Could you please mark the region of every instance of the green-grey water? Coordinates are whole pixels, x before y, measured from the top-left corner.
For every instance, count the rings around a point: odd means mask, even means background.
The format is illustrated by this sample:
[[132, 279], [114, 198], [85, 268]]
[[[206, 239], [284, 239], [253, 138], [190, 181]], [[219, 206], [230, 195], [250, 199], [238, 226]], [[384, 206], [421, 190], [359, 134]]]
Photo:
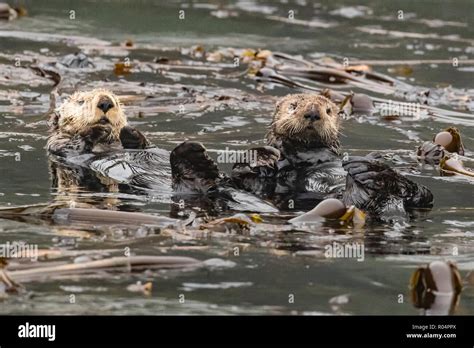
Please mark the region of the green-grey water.
[[[201, 1], [180, 2], [160, 1], [24, 1], [29, 15], [10, 22], [0, 22], [0, 207], [49, 202], [58, 197], [52, 188], [45, 149], [47, 127], [44, 116], [49, 107], [50, 80], [36, 75], [27, 67], [36, 62], [53, 62], [66, 54], [82, 51], [93, 61], [95, 68], [80, 70], [66, 70], [63, 75], [63, 93], [104, 86], [121, 95], [154, 96], [125, 104], [129, 121], [144, 132], [154, 144], [169, 151], [185, 139], [202, 141], [213, 155], [224, 148], [241, 149], [262, 143], [276, 98], [296, 91], [280, 85], [261, 84], [228, 61], [212, 63], [192, 54], [192, 47], [200, 45], [208, 52], [227, 49], [264, 49], [299, 56], [307, 60], [329, 57], [337, 61], [433, 60], [438, 62], [411, 65], [412, 72], [396, 68], [407, 64], [374, 64], [373, 69], [422, 90], [432, 89], [437, 107], [469, 113], [474, 110], [473, 63], [462, 63], [474, 56], [474, 15], [472, 2], [416, 1], [367, 2], [343, 1], [320, 2], [302, 1]], [[140, 230], [64, 228], [53, 225], [0, 220], [0, 243], [19, 241], [38, 245], [41, 249], [94, 250], [113, 249], [116, 255], [128, 248], [136, 255], [173, 255], [190, 256], [200, 260], [219, 259], [214, 266], [192, 270], [103, 273], [79, 277], [47, 278], [25, 283], [26, 293], [10, 296], [0, 303], [1, 314], [415, 314], [419, 312], [410, 301], [408, 286], [410, 275], [419, 266], [435, 260], [456, 260], [463, 277], [474, 269], [473, 181], [441, 176], [435, 168], [419, 166], [413, 156], [416, 146], [450, 124], [434, 117], [390, 121], [377, 117], [348, 118], [344, 123], [342, 145], [349, 154], [365, 154], [378, 149], [393, 156], [396, 152], [413, 166], [410, 178], [429, 187], [435, 196], [435, 205], [429, 214], [406, 224], [382, 225], [353, 230], [334, 230], [328, 227], [307, 231], [259, 228], [243, 234], [220, 233], [184, 238]], [[129, 205], [140, 211], [168, 216], [171, 203], [152, 194], [148, 196], [130, 195], [117, 198], [119, 205]], [[334, 241], [364, 243], [365, 260], [324, 258], [324, 246]], [[461, 130], [467, 157], [473, 156], [474, 134], [472, 123], [460, 121], [454, 125]], [[467, 284], [454, 314], [474, 314], [474, 292]], [[127, 286], [138, 281], [153, 282], [153, 293], [149, 296], [127, 290]], [[197, 67], [207, 66], [218, 70], [168, 68], [158, 64], [162, 58]], [[132, 73], [122, 76], [113, 73], [114, 63], [127, 60], [132, 63]], [[353, 90], [380, 97], [377, 93], [343, 85], [334, 87], [345, 92]], [[348, 294], [349, 302], [332, 306], [329, 299]], [[220, 96], [230, 97], [229, 101], [202, 108], [209, 100], [218, 101]], [[283, 22], [293, 10], [298, 22]], [[225, 73], [236, 71], [243, 73], [230, 79]], [[125, 40], [132, 40], [134, 48], [124, 47]], [[231, 165], [221, 164], [221, 169], [230, 171]], [[284, 226], [285, 218], [272, 221]], [[186, 113], [179, 113], [179, 105], [184, 105]], [[76, 295], [75, 303], [70, 303], [70, 294]], [[454, 57], [460, 65], [450, 63]], [[184, 19], [178, 17], [183, 9]]]

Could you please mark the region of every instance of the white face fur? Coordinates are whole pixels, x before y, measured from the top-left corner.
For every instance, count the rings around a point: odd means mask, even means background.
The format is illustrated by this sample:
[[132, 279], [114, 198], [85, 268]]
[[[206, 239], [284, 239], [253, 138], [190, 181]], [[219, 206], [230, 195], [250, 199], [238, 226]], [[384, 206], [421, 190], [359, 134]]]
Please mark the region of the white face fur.
[[[109, 124], [112, 128], [112, 136], [118, 137], [120, 131], [127, 123], [126, 117], [123, 112], [122, 106], [118, 98], [114, 94], [107, 90], [103, 89], [96, 89], [89, 91], [77, 92], [72, 95], [56, 110], [59, 116], [58, 121], [58, 127], [60, 131], [71, 134], [75, 134], [97, 124]], [[109, 103], [108, 107], [105, 109], [102, 107], [103, 103]]]

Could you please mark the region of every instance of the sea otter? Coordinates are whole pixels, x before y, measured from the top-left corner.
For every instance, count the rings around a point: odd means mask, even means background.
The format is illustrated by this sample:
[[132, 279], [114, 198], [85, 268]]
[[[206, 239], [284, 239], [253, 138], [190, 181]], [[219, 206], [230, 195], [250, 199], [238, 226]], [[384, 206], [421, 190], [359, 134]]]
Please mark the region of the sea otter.
[[388, 211], [419, 207], [431, 207], [433, 197], [428, 189], [409, 180], [381, 162], [375, 153], [365, 157], [340, 158], [340, 147], [339, 136], [341, 124], [341, 117], [338, 106], [324, 96], [315, 94], [294, 94], [282, 98], [278, 103], [266, 137], [268, 145], [275, 147], [282, 153], [278, 163], [277, 185], [275, 193], [279, 195], [289, 194], [292, 201], [298, 202], [314, 195], [318, 198], [326, 197], [330, 194], [340, 197], [346, 205], [353, 205], [368, 212], [371, 216], [381, 216]]
[[[266, 136], [267, 146], [259, 148], [257, 164], [252, 167], [247, 163], [239, 163], [234, 165], [232, 176], [236, 185], [243, 189], [268, 196], [273, 196], [276, 204], [282, 209], [293, 208], [302, 208], [313, 205], [326, 197], [330, 193], [339, 192], [344, 185], [346, 173], [343, 169], [339, 159], [340, 151], [339, 135], [341, 123], [338, 107], [324, 96], [315, 94], [299, 94], [285, 96], [277, 102], [273, 120]], [[255, 187], [262, 187], [267, 190], [255, 190]], [[246, 172], [241, 169], [246, 168]]]
[[339, 159], [340, 151], [339, 135], [341, 124], [341, 120], [338, 107], [328, 99], [321, 95], [313, 94], [294, 94], [282, 98], [276, 105], [275, 112], [266, 137], [267, 144], [279, 150], [280, 156], [277, 163], [278, 171], [276, 178], [275, 194], [281, 198], [280, 206], [284, 209], [287, 201], [290, 207], [303, 207], [308, 204], [313, 205], [330, 193], [339, 192], [343, 186], [346, 174]]
[[284, 97], [278, 103], [266, 137], [268, 145], [275, 147], [282, 153], [278, 163], [277, 187], [275, 192], [280, 195], [289, 193], [292, 201], [298, 202], [316, 194], [316, 198], [330, 194], [343, 200], [346, 205], [353, 205], [368, 212], [371, 216], [381, 216], [389, 211], [403, 211], [407, 208], [430, 207], [433, 199], [429, 190], [423, 186], [412, 182], [380, 161], [376, 154], [371, 154], [365, 157], [340, 158], [340, 147], [339, 136], [341, 124], [341, 117], [338, 106], [324, 96], [315, 94], [295, 94]]
[[129, 126], [118, 97], [104, 89], [95, 89], [91, 91], [77, 92], [72, 95], [50, 116], [50, 135], [47, 142], [47, 149], [50, 153], [63, 156], [74, 154], [93, 153], [100, 153], [111, 149], [122, 148], [142, 149], [147, 147], [149, 143], [143, 134], [137, 130]]
[[[230, 183], [235, 187], [255, 193], [261, 196], [268, 197], [281, 209], [308, 209], [327, 197], [339, 198], [348, 206], [354, 205], [366, 211], [371, 217], [378, 218], [400, 213], [405, 214], [408, 208], [428, 208], [432, 206], [433, 196], [427, 188], [406, 178], [382, 162], [375, 153], [364, 157], [341, 158], [339, 135], [341, 124], [341, 115], [338, 107], [324, 96], [315, 94], [293, 94], [282, 98], [278, 103], [266, 137], [267, 146], [257, 148], [257, 159], [254, 163], [235, 163]], [[194, 168], [186, 165], [181, 171], [194, 174]], [[206, 169], [197, 156], [194, 160], [194, 167], [199, 166]]]
[[90, 91], [76, 92], [60, 105], [50, 117], [50, 134], [46, 147], [48, 151], [53, 186], [61, 195], [79, 192], [112, 192], [157, 187], [164, 187], [169, 193], [171, 184], [170, 179], [169, 156], [168, 151], [154, 147], [140, 131], [129, 125], [118, 97], [108, 90], [102, 89], [95, 89]]

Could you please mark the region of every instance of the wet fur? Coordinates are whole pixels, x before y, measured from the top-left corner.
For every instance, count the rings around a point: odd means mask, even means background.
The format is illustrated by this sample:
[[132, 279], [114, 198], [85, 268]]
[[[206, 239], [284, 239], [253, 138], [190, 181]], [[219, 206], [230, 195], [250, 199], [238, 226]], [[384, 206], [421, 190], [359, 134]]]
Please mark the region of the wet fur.
[[[172, 214], [174, 214], [181, 209], [196, 208], [211, 215], [218, 215], [221, 211], [230, 210], [260, 212], [276, 212], [277, 210], [270, 204], [253, 195], [239, 189], [232, 180], [219, 170], [217, 165], [207, 152], [206, 148], [200, 143], [191, 141], [187, 141], [177, 146], [170, 154], [170, 160], [172, 175], [172, 186], [174, 193], [172, 200], [175, 202], [182, 202], [173, 205]], [[184, 207], [177, 208], [184, 203]]]
[[372, 216], [385, 216], [387, 219], [389, 214], [396, 215], [407, 211], [414, 208], [431, 208], [433, 204], [433, 195], [426, 187], [413, 182], [400, 174], [382, 162], [378, 160], [365, 157], [353, 157], [344, 162], [343, 167], [347, 171], [346, 184], [346, 188], [343, 194], [343, 201], [347, 206], [354, 205], [361, 209], [371, 213]]
[[[275, 147], [283, 153], [287, 152], [286, 146], [291, 144], [302, 147], [325, 147], [338, 154], [340, 145], [339, 139], [340, 125], [339, 110], [337, 106], [324, 96], [315, 94], [293, 94], [282, 98], [277, 104], [271, 125], [266, 137], [268, 145]], [[317, 110], [320, 116], [320, 120], [314, 121], [305, 119], [304, 115], [312, 109]]]
[[[109, 150], [138, 149], [144, 149], [150, 145], [144, 135], [136, 129], [128, 125], [121, 103], [117, 96], [105, 89], [95, 89], [90, 91], [76, 92], [57, 108], [49, 120], [50, 126], [50, 134], [46, 146], [49, 153], [57, 156], [49, 156], [50, 171], [53, 187], [57, 192], [58, 196], [74, 201], [79, 199], [83, 200], [79, 193], [84, 192], [116, 192], [120, 189], [117, 182], [92, 170], [89, 165], [102, 153], [106, 157]], [[105, 112], [99, 108], [99, 103], [105, 101], [109, 102], [112, 106]], [[121, 190], [127, 189], [123, 184]], [[104, 199], [107, 203], [110, 199]]]
[[[262, 178], [268, 181], [276, 181], [273, 200], [281, 209], [288, 209], [288, 202], [298, 203], [293, 205], [299, 209], [309, 208], [329, 195], [343, 199], [346, 205], [354, 205], [366, 211], [372, 216], [388, 215], [397, 211], [404, 214], [406, 209], [432, 206], [433, 196], [426, 187], [417, 184], [404, 177], [386, 165], [378, 161], [374, 157], [354, 158], [343, 163], [339, 157], [340, 149], [339, 135], [341, 124], [338, 107], [324, 96], [313, 94], [294, 94], [282, 98], [277, 104], [271, 125], [266, 137], [267, 144], [278, 149], [281, 155], [278, 161], [278, 173], [273, 177]], [[262, 177], [253, 178], [245, 177], [247, 181], [243, 181], [236, 170], [242, 168], [242, 164], [238, 167], [234, 166], [233, 180], [251, 192]], [[316, 110], [320, 119], [312, 120], [305, 116], [312, 110]]]
[[[120, 133], [123, 127], [127, 126], [127, 120], [118, 97], [109, 91], [104, 89], [93, 89], [95, 90], [84, 92], [77, 92], [72, 95], [62, 104], [55, 111], [50, 120], [50, 135], [47, 142], [47, 148], [49, 152], [57, 154], [63, 154], [68, 151], [72, 151], [77, 153], [92, 152], [97, 144], [102, 144], [105, 149], [115, 143], [120, 144]], [[105, 113], [97, 107], [98, 103], [105, 97], [113, 103], [112, 108]], [[103, 116], [109, 121], [104, 124], [100, 122]]]

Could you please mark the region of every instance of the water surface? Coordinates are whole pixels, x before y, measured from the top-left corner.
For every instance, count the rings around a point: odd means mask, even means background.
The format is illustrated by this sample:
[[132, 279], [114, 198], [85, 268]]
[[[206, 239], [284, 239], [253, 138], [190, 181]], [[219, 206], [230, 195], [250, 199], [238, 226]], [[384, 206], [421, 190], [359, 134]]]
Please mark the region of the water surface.
[[[435, 96], [430, 102], [440, 108], [468, 113], [474, 109], [473, 64], [462, 62], [474, 58], [474, 14], [471, 2], [419, 1], [366, 2], [362, 7], [353, 1], [320, 2], [290, 1], [275, 2], [255, 1], [162, 2], [156, 1], [51, 1], [26, 2], [30, 16], [0, 25], [0, 90], [0, 206], [12, 206], [47, 202], [57, 198], [57, 192], [52, 189], [44, 146], [48, 134], [44, 114], [48, 111], [51, 80], [34, 75], [27, 67], [34, 62], [55, 61], [66, 54], [82, 51], [92, 59], [95, 69], [65, 71], [63, 92], [67, 94], [78, 88], [108, 87], [120, 95], [151, 96], [155, 98], [127, 103], [126, 110], [131, 123], [139, 128], [159, 147], [170, 150], [185, 139], [200, 140], [214, 154], [223, 148], [242, 149], [262, 143], [276, 97], [295, 91], [281, 85], [261, 84], [228, 61], [211, 63], [193, 53], [192, 46], [201, 45], [208, 53], [220, 49], [265, 49], [300, 56], [308, 61], [328, 57], [338, 62], [373, 62], [374, 71], [386, 74], [419, 90], [432, 90]], [[352, 154], [365, 154], [377, 150], [403, 157], [402, 166], [413, 166], [411, 178], [429, 187], [435, 196], [435, 206], [427, 216], [405, 224], [375, 226], [357, 230], [336, 230], [326, 227], [308, 231], [254, 229], [245, 233], [217, 233], [210, 236], [182, 239], [147, 231], [126, 231], [114, 229], [94, 231], [0, 220], [0, 242], [23, 241], [44, 248], [61, 248], [70, 250], [113, 249], [115, 256], [127, 248], [140, 255], [181, 255], [203, 260], [216, 258], [230, 263], [195, 270], [108, 274], [60, 279], [43, 279], [25, 284], [28, 294], [10, 297], [2, 302], [0, 312], [20, 314], [415, 314], [419, 312], [409, 301], [408, 281], [415, 268], [430, 261], [449, 259], [457, 262], [463, 276], [473, 269], [474, 251], [472, 239], [474, 235], [472, 181], [441, 177], [435, 168], [419, 166], [413, 156], [415, 147], [449, 124], [438, 118], [386, 120], [373, 116], [345, 120], [342, 141], [345, 150]], [[119, 198], [118, 204], [131, 206], [140, 211], [169, 215], [170, 203], [158, 194], [147, 197], [133, 194]], [[352, 259], [325, 259], [324, 246], [334, 241], [363, 243], [366, 249], [363, 263]], [[474, 314], [474, 291], [466, 286], [455, 314]], [[461, 120], [455, 124], [461, 130], [468, 157], [473, 156], [474, 134], [472, 125]], [[154, 287], [151, 297], [128, 291], [126, 286], [139, 281], [153, 281]], [[217, 69], [184, 69], [159, 67], [160, 58]], [[125, 77], [114, 74], [114, 64], [128, 58], [136, 68]], [[401, 68], [407, 64], [386, 64], [386, 60], [436, 60], [442, 62], [413, 64], [410, 72]], [[380, 97], [379, 93], [342, 85], [334, 87], [344, 92], [352, 90]], [[329, 304], [331, 298], [348, 294], [350, 302], [337, 306]], [[206, 103], [221, 96], [233, 97], [228, 101], [201, 108]], [[295, 11], [296, 23], [284, 22], [290, 11]], [[286, 218], [266, 218], [281, 226]], [[240, 77], [228, 78], [222, 73], [240, 72]], [[132, 39], [135, 48], [127, 49], [122, 43]], [[457, 57], [462, 64], [456, 67], [448, 62]], [[69, 294], [76, 294], [76, 304], [69, 304]], [[185, 10], [185, 19], [179, 20], [179, 10]], [[179, 113], [179, 105], [184, 105], [186, 113]], [[185, 303], [179, 302], [180, 294], [185, 294]], [[403, 11], [404, 19], [398, 20], [399, 11]], [[220, 166], [228, 172], [231, 164]], [[403, 304], [398, 301], [400, 293], [404, 296]], [[451, 95], [464, 96], [457, 101]], [[17, 58], [21, 67], [14, 68]]]

